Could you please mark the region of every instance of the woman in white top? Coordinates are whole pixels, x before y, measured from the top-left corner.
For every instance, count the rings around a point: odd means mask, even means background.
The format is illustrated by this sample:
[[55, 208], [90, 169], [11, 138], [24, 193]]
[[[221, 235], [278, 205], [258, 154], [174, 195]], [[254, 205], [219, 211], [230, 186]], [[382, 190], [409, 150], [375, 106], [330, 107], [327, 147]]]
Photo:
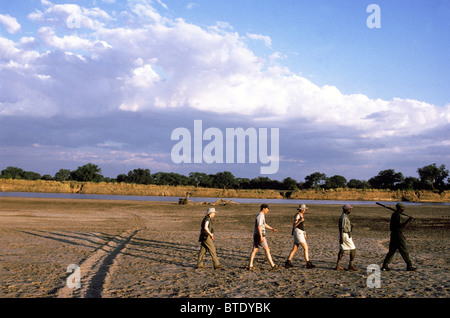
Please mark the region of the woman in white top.
[[285, 267], [288, 268], [293, 267], [292, 260], [295, 254], [298, 249], [299, 245], [301, 245], [304, 251], [304, 256], [306, 263], [306, 268], [314, 268], [315, 266], [310, 262], [309, 258], [309, 254], [308, 245], [306, 241], [306, 233], [304, 227], [304, 220], [305, 222], [304, 214], [308, 208], [307, 208], [305, 204], [301, 204], [297, 210], [299, 210], [295, 216], [293, 226], [292, 235], [294, 236], [294, 240], [293, 247], [291, 251], [285, 264]]

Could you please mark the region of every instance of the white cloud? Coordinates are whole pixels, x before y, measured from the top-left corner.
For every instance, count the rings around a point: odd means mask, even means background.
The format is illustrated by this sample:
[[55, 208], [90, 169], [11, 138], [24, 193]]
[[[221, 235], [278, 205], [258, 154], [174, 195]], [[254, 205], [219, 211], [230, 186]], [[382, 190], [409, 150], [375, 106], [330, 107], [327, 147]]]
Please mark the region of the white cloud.
[[258, 40], [263, 41], [268, 48], [271, 48], [272, 44], [272, 41], [270, 37], [268, 36], [261, 35], [259, 34], [255, 34], [247, 33], [247, 37], [253, 40]]
[[189, 10], [194, 8], [198, 6], [198, 4], [193, 2], [189, 2], [186, 6], [187, 10], [188, 8]]
[[74, 35], [66, 35], [62, 37], [58, 37], [52, 29], [48, 27], [43, 27], [39, 29], [38, 34], [45, 44], [48, 46], [59, 49], [68, 51], [85, 50], [92, 52], [112, 47], [104, 41], [91, 41], [87, 39]]
[[[152, 22], [157, 23], [163, 23], [169, 20], [165, 19], [167, 18], [162, 17], [156, 9], [147, 1], [137, 1], [135, 0], [130, 2], [134, 2], [131, 6], [131, 11], [139, 17], [144, 21], [144, 23]], [[165, 5], [161, 2], [159, 3], [164, 7]]]
[[43, 1], [43, 4], [46, 8], [44, 12], [38, 9], [28, 15], [28, 17], [31, 21], [56, 25], [69, 29], [78, 29], [85, 28], [94, 30], [103, 26], [105, 22], [114, 20], [109, 14], [97, 7], [91, 8], [85, 8], [75, 4], [54, 4], [47, 1]]
[[[112, 110], [142, 112], [155, 109], [176, 108], [246, 116], [250, 119], [270, 119], [282, 122], [295, 118], [317, 125], [318, 129], [324, 126], [356, 130], [361, 138], [380, 138], [396, 136], [410, 136], [450, 122], [450, 106], [440, 107], [418, 101], [398, 98], [389, 101], [369, 98], [361, 94], [345, 95], [332, 85], [320, 87], [309, 80], [273, 63], [283, 55], [278, 52], [273, 53], [269, 61], [255, 55], [246, 44], [248, 39], [263, 41], [269, 48], [272, 44], [270, 37], [248, 33], [242, 37], [227, 22], [206, 28], [186, 22], [182, 19], [172, 19], [162, 16], [149, 1], [130, 1], [129, 23], [117, 26], [115, 18], [99, 8], [84, 8], [77, 5], [56, 5], [43, 0], [44, 12], [36, 11], [29, 15], [34, 22], [43, 23], [35, 37], [24, 38], [18, 43], [0, 37], [0, 75], [3, 83], [8, 78], [8, 102], [0, 102], [0, 114], [24, 113], [45, 115], [68, 114], [72, 116], [97, 115]], [[79, 17], [80, 29], [68, 29], [66, 23], [69, 16]], [[33, 50], [39, 44], [49, 51], [39, 53]], [[33, 106], [30, 98], [40, 98], [39, 107]]]
[[17, 22], [16, 18], [12, 17], [9, 15], [0, 14], [0, 23], [4, 25], [5, 26], [7, 31], [12, 34], [16, 33], [21, 32], [21, 25]]

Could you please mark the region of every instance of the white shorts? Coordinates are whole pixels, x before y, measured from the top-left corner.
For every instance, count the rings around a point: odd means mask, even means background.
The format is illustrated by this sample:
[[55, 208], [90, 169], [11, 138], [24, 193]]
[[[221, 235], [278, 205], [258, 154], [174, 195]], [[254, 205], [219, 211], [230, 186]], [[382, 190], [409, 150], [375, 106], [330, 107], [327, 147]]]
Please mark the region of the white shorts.
[[353, 242], [352, 238], [349, 237], [348, 233], [343, 233], [342, 241], [343, 241], [341, 245], [340, 243], [340, 249], [345, 251], [350, 250], [356, 249], [356, 248]]
[[306, 235], [305, 231], [303, 231], [295, 227], [293, 235], [294, 237], [294, 243], [297, 244], [305, 243], [306, 242], [305, 235]]

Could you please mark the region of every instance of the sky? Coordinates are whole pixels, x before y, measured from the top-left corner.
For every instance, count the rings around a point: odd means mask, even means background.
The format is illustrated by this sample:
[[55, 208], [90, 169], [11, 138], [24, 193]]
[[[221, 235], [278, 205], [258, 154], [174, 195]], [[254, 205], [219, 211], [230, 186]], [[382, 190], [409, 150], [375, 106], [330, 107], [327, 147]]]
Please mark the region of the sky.
[[[18, 1], [0, 0], [0, 169], [12, 166], [52, 176], [60, 169], [74, 170], [88, 162], [100, 166], [103, 176], [114, 178], [118, 175], [139, 168], [187, 175], [191, 172], [215, 173], [230, 170], [236, 177], [253, 178], [261, 176], [279, 180], [290, 177], [298, 181], [315, 172], [366, 180], [389, 168], [417, 178], [417, 168], [434, 163], [450, 166], [450, 0], [351, 1], [345, 0], [244, 0], [153, 0], [28, 0]], [[236, 147], [235, 160], [225, 161], [231, 139], [227, 139], [227, 130], [256, 132], [256, 138], [247, 138], [244, 162], [238, 164]], [[186, 159], [182, 163], [174, 157], [174, 148], [181, 146]], [[193, 159], [196, 145], [200, 147], [200, 162]], [[173, 134], [181, 129], [187, 133], [177, 139]], [[275, 168], [269, 173], [260, 168], [270, 164]], [[195, 128], [196, 121], [202, 124], [200, 134]], [[263, 130], [268, 131], [267, 141], [263, 137]], [[260, 154], [266, 146], [266, 157]]]

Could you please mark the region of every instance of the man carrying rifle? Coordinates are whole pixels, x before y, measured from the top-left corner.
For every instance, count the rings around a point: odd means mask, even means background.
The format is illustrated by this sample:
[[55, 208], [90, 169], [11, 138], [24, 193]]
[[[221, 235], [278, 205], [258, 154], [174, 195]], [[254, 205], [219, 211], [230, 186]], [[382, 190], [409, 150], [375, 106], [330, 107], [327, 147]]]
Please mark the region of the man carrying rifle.
[[405, 208], [403, 203], [396, 203], [396, 209], [391, 217], [390, 224], [391, 237], [390, 238], [389, 250], [384, 260], [383, 265], [381, 269], [386, 271], [390, 271], [388, 265], [392, 260], [397, 250], [399, 251], [403, 259], [407, 265], [407, 271], [413, 271], [417, 269], [413, 266], [409, 256], [409, 252], [406, 244], [406, 240], [402, 232], [403, 228], [413, 219], [410, 216], [406, 221], [402, 222], [401, 215], [405, 215], [403, 212]]

